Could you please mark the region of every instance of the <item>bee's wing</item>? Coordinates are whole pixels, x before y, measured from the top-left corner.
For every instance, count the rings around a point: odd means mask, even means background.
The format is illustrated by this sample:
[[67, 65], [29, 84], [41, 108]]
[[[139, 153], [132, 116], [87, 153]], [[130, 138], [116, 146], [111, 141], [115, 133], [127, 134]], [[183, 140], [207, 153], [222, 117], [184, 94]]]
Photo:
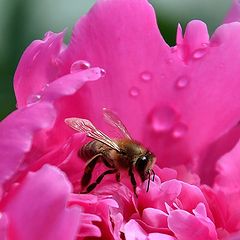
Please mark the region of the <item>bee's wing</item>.
[[103, 108], [103, 112], [105, 120], [111, 125], [118, 128], [121, 132], [123, 136], [129, 139], [132, 139], [126, 127], [125, 126], [116, 114], [109, 109], [105, 108]]
[[121, 150], [117, 144], [109, 137], [95, 127], [90, 121], [86, 119], [76, 118], [67, 118], [66, 120], [65, 118], [65, 123], [72, 128], [77, 131], [85, 133], [89, 137], [99, 141], [105, 144], [119, 152], [121, 151]]

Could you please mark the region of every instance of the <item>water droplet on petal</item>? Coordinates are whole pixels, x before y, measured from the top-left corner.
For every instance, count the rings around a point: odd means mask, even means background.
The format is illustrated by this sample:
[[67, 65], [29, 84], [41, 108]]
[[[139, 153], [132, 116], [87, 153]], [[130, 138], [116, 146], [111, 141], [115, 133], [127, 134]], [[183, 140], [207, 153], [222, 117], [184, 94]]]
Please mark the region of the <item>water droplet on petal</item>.
[[141, 80], [145, 81], [143, 82], [147, 82], [151, 80], [152, 80], [152, 74], [151, 73], [146, 71], [147, 72], [142, 72], [140, 75]]
[[161, 106], [154, 108], [152, 112], [150, 114], [150, 124], [153, 130], [157, 133], [167, 132], [167, 131], [171, 130], [174, 125], [176, 121], [177, 115], [174, 109], [171, 107], [167, 105], [163, 106]]
[[70, 73], [75, 73], [79, 71], [85, 70], [89, 68], [90, 68], [91, 64], [90, 66], [90, 63], [84, 60], [80, 60], [76, 61], [72, 64], [70, 69]]
[[27, 100], [27, 105], [30, 105], [36, 103], [41, 99], [41, 95], [39, 94], [33, 94], [35, 95], [31, 95]]
[[182, 76], [180, 77], [176, 80], [176, 86], [178, 89], [182, 89], [186, 87], [187, 85], [188, 87], [189, 81], [188, 77], [184, 76]]
[[202, 58], [207, 52], [207, 49], [205, 48], [201, 48], [203, 49], [199, 49], [193, 52], [193, 58], [198, 59]]
[[184, 137], [188, 130], [188, 126], [184, 123], [181, 122], [177, 123], [174, 127], [172, 134], [174, 138], [180, 138]]
[[129, 92], [130, 96], [133, 97], [137, 97], [138, 96], [140, 92], [138, 88], [136, 87], [132, 87]]
[[106, 71], [105, 70], [101, 68], [100, 71], [101, 77], [104, 77], [106, 75]]

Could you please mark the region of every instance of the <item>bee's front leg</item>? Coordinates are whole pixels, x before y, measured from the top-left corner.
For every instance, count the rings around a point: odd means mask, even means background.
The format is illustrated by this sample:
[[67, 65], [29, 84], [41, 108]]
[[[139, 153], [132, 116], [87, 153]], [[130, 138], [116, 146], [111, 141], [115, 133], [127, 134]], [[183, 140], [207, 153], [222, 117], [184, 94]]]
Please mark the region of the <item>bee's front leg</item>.
[[135, 196], [138, 197], [136, 191], [136, 181], [134, 175], [132, 165], [129, 169], [128, 173], [130, 177], [131, 182], [133, 186]]

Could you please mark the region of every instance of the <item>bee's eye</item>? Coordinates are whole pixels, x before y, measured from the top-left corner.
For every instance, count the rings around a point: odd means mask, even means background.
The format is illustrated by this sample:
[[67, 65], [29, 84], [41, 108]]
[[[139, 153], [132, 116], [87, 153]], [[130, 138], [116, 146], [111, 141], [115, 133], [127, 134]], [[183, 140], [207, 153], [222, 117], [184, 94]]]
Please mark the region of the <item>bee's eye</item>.
[[139, 172], [140, 170], [140, 172], [145, 170], [145, 168], [147, 165], [149, 160], [147, 156], [143, 156], [139, 157], [136, 163], [136, 167]]

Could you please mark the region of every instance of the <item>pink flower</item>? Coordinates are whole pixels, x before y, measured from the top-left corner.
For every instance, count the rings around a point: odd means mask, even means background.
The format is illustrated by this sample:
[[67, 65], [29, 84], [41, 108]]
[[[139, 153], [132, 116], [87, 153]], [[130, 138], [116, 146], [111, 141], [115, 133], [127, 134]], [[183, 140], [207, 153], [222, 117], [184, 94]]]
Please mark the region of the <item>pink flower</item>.
[[[194, 20], [187, 25], [184, 35], [179, 24], [177, 31], [177, 44], [173, 47], [168, 46], [159, 32], [154, 11], [150, 4], [145, 0], [98, 0], [89, 13], [77, 22], [68, 47], [63, 42], [63, 33], [48, 32], [42, 40], [34, 41], [25, 51], [18, 66], [14, 80], [14, 85], [18, 109], [0, 123], [0, 182], [1, 186], [0, 219], [0, 239], [80, 239], [96, 237], [103, 239], [155, 239], [178, 240], [217, 239], [231, 240], [240, 238], [240, 184], [239, 139], [240, 99], [239, 60], [240, 23], [232, 21], [238, 20], [239, 2], [234, 0], [233, 7], [226, 18], [227, 24], [221, 25], [209, 40], [207, 27], [203, 22]], [[85, 118], [91, 120], [96, 127], [112, 137], [116, 137], [109, 126], [105, 125], [101, 115], [103, 106], [116, 111], [133, 137], [154, 153], [157, 159], [154, 169], [156, 174], [155, 181], [150, 181], [150, 191], [146, 192], [148, 181], [142, 183], [136, 173], [138, 198], [134, 195], [131, 183], [125, 171], [121, 172], [121, 182], [117, 183], [114, 177], [109, 174], [90, 194], [79, 194], [85, 163], [78, 155], [78, 151], [88, 140], [84, 134], [75, 132], [64, 123], [64, 119], [71, 117]], [[103, 166], [100, 164], [95, 167], [91, 183], [103, 172]]]

